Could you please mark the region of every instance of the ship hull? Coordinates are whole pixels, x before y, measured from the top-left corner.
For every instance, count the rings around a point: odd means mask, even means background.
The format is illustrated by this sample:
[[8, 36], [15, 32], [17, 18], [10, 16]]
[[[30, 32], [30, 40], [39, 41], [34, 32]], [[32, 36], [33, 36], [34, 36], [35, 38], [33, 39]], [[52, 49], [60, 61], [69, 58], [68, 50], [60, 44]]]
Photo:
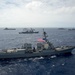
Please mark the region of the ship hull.
[[29, 53], [25, 53], [25, 51], [18, 52], [6, 53], [0, 53], [0, 59], [6, 59], [19, 58], [28, 58], [39, 57], [43, 57], [55, 55], [59, 55], [71, 53], [71, 51], [75, 48], [68, 48], [70, 49], [60, 50], [62, 51], [52, 50], [45, 50], [38, 52]]
[[19, 32], [19, 34], [29, 34], [38, 33], [40, 32]]

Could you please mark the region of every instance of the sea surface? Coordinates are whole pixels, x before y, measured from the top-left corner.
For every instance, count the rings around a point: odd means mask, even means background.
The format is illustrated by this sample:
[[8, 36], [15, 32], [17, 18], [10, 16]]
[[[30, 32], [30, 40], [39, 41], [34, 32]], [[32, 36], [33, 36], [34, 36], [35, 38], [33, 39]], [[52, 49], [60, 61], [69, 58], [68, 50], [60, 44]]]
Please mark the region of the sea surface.
[[[0, 60], [0, 75], [75, 75], [75, 50], [73, 50], [72, 53], [72, 55], [66, 56], [62, 56], [56, 57], [58, 56], [53, 56], [46, 58], [42, 57], [36, 58], [22, 59], [18, 59], [4, 60]], [[6, 49], [15, 48], [19, 48], [25, 43], [32, 43], [34, 47], [35, 45], [36, 47], [36, 43], [38, 38], [42, 38], [43, 34], [42, 34], [43, 32], [43, 28], [35, 28], [36, 31], [40, 31], [39, 32], [38, 34], [19, 34], [19, 32], [20, 32], [24, 29], [22, 28], [16, 28], [16, 30], [5, 30], [2, 28], [0, 28], [0, 49]], [[68, 29], [64, 29], [64, 30], [56, 28], [44, 28], [45, 31], [47, 32], [49, 41], [51, 41], [55, 47], [60, 46], [75, 46], [75, 33], [74, 29], [73, 31], [68, 31]]]

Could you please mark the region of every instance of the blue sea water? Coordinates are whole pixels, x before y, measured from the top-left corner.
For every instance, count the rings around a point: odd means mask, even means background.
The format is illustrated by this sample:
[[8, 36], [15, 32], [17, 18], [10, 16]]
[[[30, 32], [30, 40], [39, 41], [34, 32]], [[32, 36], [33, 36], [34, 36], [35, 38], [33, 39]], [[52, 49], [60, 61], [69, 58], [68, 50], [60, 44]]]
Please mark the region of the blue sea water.
[[[73, 50], [72, 53], [72, 55], [68, 56], [58, 56], [60, 57], [52, 56], [47, 58], [39, 57], [41, 58], [36, 58], [22, 59], [18, 59], [4, 60], [0, 60], [0, 75], [74, 75], [75, 73], [75, 50]], [[40, 32], [37, 34], [20, 34], [18, 33], [22, 31], [22, 28], [16, 28], [16, 30], [5, 30], [1, 28], [0, 31], [0, 49], [16, 48], [20, 48], [25, 42], [32, 43], [34, 45], [36, 45], [36, 42], [38, 38], [42, 38], [42, 32], [43, 32], [42, 28], [37, 28], [36, 30]], [[68, 31], [67, 29], [63, 30], [60, 30], [56, 28], [52, 29], [54, 28], [45, 28], [46, 33], [47, 31], [49, 41], [50, 41], [54, 44], [55, 48], [57, 46], [69, 46], [67, 45], [71, 46], [75, 46], [75, 31]]]

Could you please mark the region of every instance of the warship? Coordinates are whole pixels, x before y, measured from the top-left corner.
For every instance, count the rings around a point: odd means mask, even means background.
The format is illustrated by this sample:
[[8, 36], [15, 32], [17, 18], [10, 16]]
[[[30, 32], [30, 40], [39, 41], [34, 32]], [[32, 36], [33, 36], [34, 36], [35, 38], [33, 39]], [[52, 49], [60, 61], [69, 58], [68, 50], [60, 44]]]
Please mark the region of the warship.
[[17, 30], [14, 28], [4, 28], [4, 30]]
[[24, 28], [22, 32], [19, 32], [19, 34], [29, 34], [38, 33], [40, 32], [33, 30], [35, 29], [30, 28], [32, 29], [28, 29]]
[[73, 46], [66, 46], [54, 47], [52, 43], [48, 41], [50, 40], [47, 39], [48, 35], [47, 34], [43, 29], [43, 37], [44, 38], [37, 40], [42, 42], [38, 42], [36, 48], [34, 46], [32, 49], [32, 44], [30, 43], [24, 43], [22, 47], [21, 48], [17, 48], [2, 50], [0, 50], [0, 59], [6, 59], [19, 58], [28, 58], [39, 57], [43, 57], [55, 55], [59, 55], [71, 53], [71, 52], [75, 47]]

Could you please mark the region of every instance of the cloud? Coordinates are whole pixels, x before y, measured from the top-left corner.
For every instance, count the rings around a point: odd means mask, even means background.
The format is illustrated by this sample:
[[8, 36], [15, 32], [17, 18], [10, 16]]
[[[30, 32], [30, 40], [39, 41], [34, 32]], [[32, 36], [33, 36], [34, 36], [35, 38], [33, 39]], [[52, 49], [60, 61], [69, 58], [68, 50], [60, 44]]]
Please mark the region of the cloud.
[[33, 1], [29, 3], [26, 5], [27, 10], [28, 9], [33, 10], [41, 9], [39, 8], [42, 6], [42, 2], [38, 1]]
[[53, 14], [72, 14], [73, 13], [74, 15], [75, 9], [75, 1], [73, 0], [64, 0], [66, 1], [62, 0], [61, 1], [59, 0], [43, 0], [45, 1], [41, 0], [43, 2], [44, 8], [44, 13]]
[[16, 26], [20, 25], [18, 26], [22, 25], [21, 26], [27, 25], [31, 25], [33, 26], [37, 24], [37, 25], [41, 25], [41, 26], [46, 24], [51, 25], [49, 24], [59, 23], [59, 24], [63, 22], [64, 23], [65, 21], [65, 23], [67, 22], [74, 23], [75, 9], [75, 0], [64, 0], [66, 1], [62, 0], [61, 1], [59, 0], [0, 0], [0, 24], [4, 26], [6, 25], [10, 26], [14, 25]]
[[45, 10], [44, 13], [50, 14], [63, 15], [75, 15], [75, 6], [73, 7], [63, 7], [55, 9]]
[[[6, 9], [4, 10], [9, 9], [9, 10], [15, 8], [20, 8], [24, 10], [27, 10], [41, 12], [46, 12], [44, 13], [48, 12], [49, 14], [49, 12], [54, 13], [58, 13], [59, 15], [59, 11], [61, 13], [71, 13], [75, 11], [74, 9], [75, 7], [75, 1], [73, 0], [64, 0], [66, 1], [62, 0], [61, 1], [59, 0], [0, 0], [0, 8], [2, 12], [2, 9]], [[70, 10], [71, 10], [71, 11], [70, 12]]]

